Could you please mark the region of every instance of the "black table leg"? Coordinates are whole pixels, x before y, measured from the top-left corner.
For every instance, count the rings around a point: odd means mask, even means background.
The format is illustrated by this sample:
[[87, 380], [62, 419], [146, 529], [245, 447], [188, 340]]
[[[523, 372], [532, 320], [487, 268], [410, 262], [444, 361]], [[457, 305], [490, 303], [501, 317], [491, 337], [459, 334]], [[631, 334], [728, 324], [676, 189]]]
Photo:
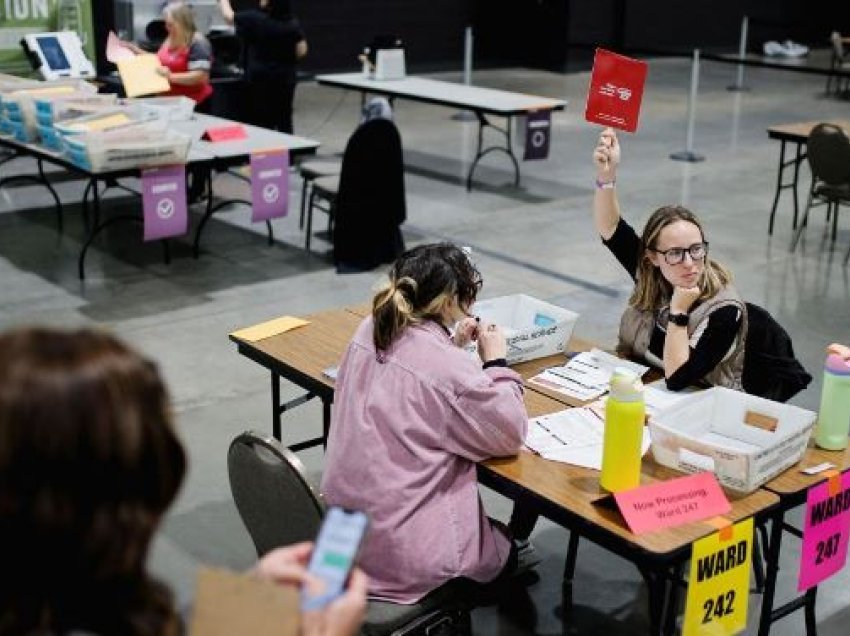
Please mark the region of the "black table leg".
[[768, 636], [773, 618], [773, 605], [775, 597], [776, 585], [779, 569], [779, 560], [781, 548], [782, 532], [784, 520], [784, 512], [780, 509], [771, 519], [771, 530], [766, 552], [766, 576], [758, 632], [758, 636]]
[[276, 373], [272, 371], [271, 376], [272, 404], [272, 425], [274, 438], [281, 442], [281, 422], [280, 399], [280, 376]]

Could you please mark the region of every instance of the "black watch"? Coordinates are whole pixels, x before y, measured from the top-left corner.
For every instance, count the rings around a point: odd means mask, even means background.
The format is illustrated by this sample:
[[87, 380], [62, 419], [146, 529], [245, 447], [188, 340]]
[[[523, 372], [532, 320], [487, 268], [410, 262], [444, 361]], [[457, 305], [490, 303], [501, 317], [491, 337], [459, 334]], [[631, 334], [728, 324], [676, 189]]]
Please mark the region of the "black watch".
[[670, 313], [668, 317], [668, 322], [673, 323], [674, 325], [686, 327], [689, 323], [689, 315], [682, 313]]

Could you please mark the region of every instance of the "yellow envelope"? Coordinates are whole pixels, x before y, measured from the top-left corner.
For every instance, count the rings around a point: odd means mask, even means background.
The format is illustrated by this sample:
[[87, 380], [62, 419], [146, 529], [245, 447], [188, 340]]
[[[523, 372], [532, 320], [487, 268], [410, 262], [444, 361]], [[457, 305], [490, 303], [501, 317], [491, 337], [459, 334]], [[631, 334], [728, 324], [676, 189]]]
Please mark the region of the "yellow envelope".
[[150, 54], [142, 54], [128, 59], [118, 60], [117, 65], [124, 88], [127, 97], [136, 97], [150, 94], [166, 92], [170, 90], [170, 82], [156, 71], [161, 65], [157, 56]]
[[128, 116], [122, 113], [116, 113], [97, 119], [87, 121], [83, 123], [79, 123], [68, 126], [69, 129], [88, 131], [102, 130], [106, 128], [123, 124], [128, 123], [130, 120]]
[[725, 636], [739, 633], [746, 628], [749, 597], [749, 576], [752, 565], [753, 518], [749, 518], [728, 528], [730, 537], [722, 538], [723, 532], [717, 532], [694, 542], [692, 550], [691, 565], [687, 591], [683, 636]]
[[232, 332], [230, 335], [250, 342], [256, 342], [287, 331], [309, 324], [309, 321], [290, 316], [284, 316], [279, 318], [265, 322], [249, 327]]

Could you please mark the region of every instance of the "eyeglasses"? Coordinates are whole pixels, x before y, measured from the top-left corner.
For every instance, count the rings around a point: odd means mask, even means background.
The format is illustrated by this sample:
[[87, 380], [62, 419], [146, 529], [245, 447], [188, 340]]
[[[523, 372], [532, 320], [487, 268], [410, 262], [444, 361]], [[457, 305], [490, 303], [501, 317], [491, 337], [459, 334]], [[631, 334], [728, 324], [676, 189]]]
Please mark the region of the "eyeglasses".
[[666, 250], [659, 250], [652, 248], [648, 248], [652, 251], [662, 255], [667, 264], [672, 265], [677, 265], [684, 262], [686, 252], [693, 261], [701, 261], [706, 258], [709, 246], [708, 242], [698, 242], [686, 248], [681, 248], [677, 247]]

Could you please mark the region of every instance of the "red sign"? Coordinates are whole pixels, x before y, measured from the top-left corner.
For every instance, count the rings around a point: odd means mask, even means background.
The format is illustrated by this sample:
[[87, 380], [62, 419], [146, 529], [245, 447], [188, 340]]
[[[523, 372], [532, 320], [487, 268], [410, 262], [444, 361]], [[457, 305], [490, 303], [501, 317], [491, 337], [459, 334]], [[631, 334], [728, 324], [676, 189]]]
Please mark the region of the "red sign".
[[639, 534], [693, 522], [728, 513], [731, 506], [712, 472], [704, 472], [698, 474], [670, 480], [613, 494], [619, 509], [633, 533]]
[[202, 139], [213, 142], [240, 140], [247, 139], [246, 131], [242, 125], [237, 124], [235, 125], [229, 125], [213, 127], [208, 128], [202, 135]]
[[623, 56], [601, 49], [596, 49], [593, 69], [587, 99], [585, 117], [587, 121], [613, 127], [632, 133], [637, 129], [641, 102], [647, 73], [647, 66], [645, 62]]

